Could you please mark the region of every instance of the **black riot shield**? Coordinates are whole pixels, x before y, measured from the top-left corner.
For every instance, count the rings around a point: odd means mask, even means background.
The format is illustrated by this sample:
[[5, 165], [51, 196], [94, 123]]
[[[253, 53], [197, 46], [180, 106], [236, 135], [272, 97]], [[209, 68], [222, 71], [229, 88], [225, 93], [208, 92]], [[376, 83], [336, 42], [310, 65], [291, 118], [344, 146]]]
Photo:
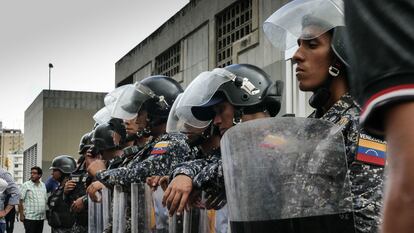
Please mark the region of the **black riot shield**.
[[347, 175], [347, 164], [343, 137], [339, 128], [329, 122], [317, 119], [301, 118], [265, 118], [251, 121], [234, 126], [225, 133], [221, 141], [221, 148], [230, 222], [232, 232], [242, 233], [246, 232], [277, 233], [344, 233], [354, 232], [354, 223], [352, 211], [352, 203], [349, 179]]

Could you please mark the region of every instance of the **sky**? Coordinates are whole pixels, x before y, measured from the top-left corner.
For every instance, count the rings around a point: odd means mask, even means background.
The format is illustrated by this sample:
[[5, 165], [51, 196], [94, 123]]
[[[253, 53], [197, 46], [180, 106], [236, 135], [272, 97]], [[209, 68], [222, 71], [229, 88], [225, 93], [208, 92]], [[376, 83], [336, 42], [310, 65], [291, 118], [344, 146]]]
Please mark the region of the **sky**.
[[107, 92], [113, 89], [115, 85], [115, 63], [189, 2], [189, 0], [0, 0], [0, 119], [3, 123], [3, 128], [14, 128], [23, 129], [24, 123], [24, 111], [30, 105], [43, 89], [48, 89], [49, 83], [49, 69], [48, 64], [52, 63], [54, 67], [51, 71], [51, 89], [84, 91]]

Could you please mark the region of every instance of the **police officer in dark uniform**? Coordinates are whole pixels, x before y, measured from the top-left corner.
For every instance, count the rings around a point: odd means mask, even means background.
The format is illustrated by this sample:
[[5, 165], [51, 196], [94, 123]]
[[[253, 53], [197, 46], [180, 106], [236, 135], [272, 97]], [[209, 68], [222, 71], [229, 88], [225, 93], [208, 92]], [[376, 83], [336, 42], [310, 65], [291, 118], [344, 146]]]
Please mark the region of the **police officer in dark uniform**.
[[123, 95], [126, 99], [118, 99], [119, 108], [115, 108], [113, 117], [119, 117], [123, 119], [133, 118], [140, 114], [147, 114], [148, 127], [145, 129], [153, 138], [136, 154], [132, 160], [126, 167], [98, 172], [96, 176], [100, 181], [106, 185], [111, 186], [118, 184], [127, 186], [132, 183], [137, 182], [144, 182], [147, 177], [154, 175], [161, 175], [168, 174], [168, 167], [178, 162], [171, 160], [171, 158], [178, 158], [181, 156], [171, 156], [171, 154], [190, 155], [191, 150], [186, 142], [186, 137], [181, 134], [165, 134], [165, 130], [169, 112], [174, 101], [182, 90], [181, 86], [174, 80], [165, 76], [151, 76], [134, 85], [136, 86]]
[[86, 171], [87, 166], [94, 160], [97, 160], [96, 155], [92, 155], [90, 148], [91, 148], [92, 144], [91, 140], [93, 132], [89, 132], [84, 135], [81, 139], [79, 147], [79, 153], [83, 159], [79, 164], [79, 158], [78, 162], [78, 166], [76, 170], [71, 175], [71, 179], [66, 182], [64, 190], [65, 196], [65, 201], [71, 206], [71, 210], [74, 214], [75, 218], [75, 222], [72, 228], [71, 232], [80, 233], [87, 233], [88, 229], [88, 207], [86, 191], [86, 187], [88, 179], [88, 175]]
[[71, 173], [75, 171], [76, 167], [76, 162], [71, 156], [65, 155], [61, 155], [54, 158], [51, 165], [50, 170], [52, 170], [52, 178], [59, 182], [59, 187], [53, 191], [47, 202], [49, 208], [48, 215], [48, 223], [52, 228], [52, 232], [57, 233], [61, 233], [70, 232], [75, 220], [73, 215], [70, 209], [70, 205], [65, 201], [64, 192], [64, 186], [69, 178]]
[[[299, 47], [293, 56], [293, 60], [297, 63], [296, 74], [300, 90], [314, 92], [308, 104], [316, 109], [310, 117], [323, 119], [331, 122], [341, 127], [345, 142], [353, 202], [355, 225], [357, 232], [377, 232], [381, 219], [380, 215], [382, 204], [382, 194], [384, 175], [384, 168], [386, 155], [385, 142], [366, 134], [359, 126], [360, 108], [349, 94], [348, 79], [347, 81], [348, 61], [344, 47], [344, 34], [345, 26], [343, 16], [343, 2], [339, 0], [321, 1], [316, 0], [308, 2], [296, 1], [287, 4], [273, 14], [264, 24], [264, 31], [272, 43], [280, 49], [287, 49], [297, 42]], [[285, 37], [280, 35], [291, 35]]]
[[[131, 183], [139, 183], [145, 181], [146, 177], [157, 173], [165, 174], [168, 170], [171, 164], [175, 165], [173, 158], [178, 158], [177, 154], [189, 154], [190, 149], [185, 142], [186, 137], [180, 134], [164, 136], [167, 118], [172, 105], [178, 94], [182, 92], [181, 86], [174, 80], [165, 76], [151, 76], [141, 81], [125, 91], [117, 101], [112, 116], [126, 120], [137, 118], [136, 122], [143, 120], [148, 124], [138, 133], [145, 137], [152, 136], [151, 140], [142, 148], [137, 152], [126, 148], [124, 159], [122, 166], [116, 169], [106, 169], [102, 166], [89, 169], [90, 174], [94, 175], [95, 173], [100, 185], [104, 184], [110, 188], [116, 185], [121, 185], [124, 191], [128, 191]], [[133, 156], [127, 156], [128, 151], [134, 152]], [[152, 153], [154, 146], [158, 148], [156, 152]]]
[[[186, 90], [183, 95], [183, 99], [179, 104], [178, 111], [183, 111], [194, 116], [197, 120], [213, 120], [214, 125], [219, 129], [221, 136], [228, 129], [234, 125], [244, 121], [266, 117], [273, 117], [279, 112], [282, 87], [280, 82], [275, 83], [271, 81], [269, 75], [259, 68], [255, 66], [246, 64], [236, 64], [220, 69], [216, 69], [211, 72], [207, 72], [200, 74]], [[176, 211], [182, 212], [187, 203], [190, 194], [194, 187], [203, 190], [208, 194], [207, 207], [219, 209], [225, 204], [225, 197], [224, 180], [222, 170], [220, 150], [216, 149], [207, 159], [200, 159], [187, 162], [179, 165], [174, 171], [172, 175], [174, 177], [166, 191], [162, 202], [169, 207], [170, 215]], [[209, 86], [211, 90], [201, 92], [202, 86]], [[198, 122], [186, 122], [195, 126]], [[201, 96], [201, 98], [196, 98], [196, 96]]]
[[[93, 145], [91, 150], [100, 152], [98, 153], [102, 156], [102, 160], [96, 160], [91, 163], [86, 169], [88, 171], [97, 167], [101, 167], [111, 169], [116, 168], [120, 166], [122, 162], [123, 148], [125, 146], [126, 138], [126, 131], [122, 120], [113, 118], [107, 123], [101, 124], [95, 128], [93, 135], [91, 140]], [[89, 173], [93, 182], [87, 187], [86, 191], [91, 198], [92, 201], [98, 202], [100, 199], [99, 191], [105, 187], [102, 184], [96, 180], [93, 174]], [[112, 225], [112, 220], [110, 217], [110, 224], [104, 227], [105, 232], [111, 231]]]

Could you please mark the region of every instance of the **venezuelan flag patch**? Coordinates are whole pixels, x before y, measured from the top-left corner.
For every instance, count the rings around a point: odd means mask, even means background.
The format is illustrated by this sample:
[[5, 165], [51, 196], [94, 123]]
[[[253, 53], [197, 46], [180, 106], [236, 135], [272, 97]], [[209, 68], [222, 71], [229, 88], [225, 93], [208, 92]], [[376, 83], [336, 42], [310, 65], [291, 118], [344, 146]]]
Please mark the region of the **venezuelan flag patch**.
[[383, 141], [376, 139], [365, 134], [360, 134], [360, 136], [358, 144], [357, 155], [356, 159], [362, 162], [380, 166], [385, 166], [386, 162], [386, 143]]
[[168, 141], [163, 141], [159, 142], [154, 146], [152, 152], [151, 150], [151, 155], [157, 155], [164, 154], [168, 151], [167, 150], [169, 143]]

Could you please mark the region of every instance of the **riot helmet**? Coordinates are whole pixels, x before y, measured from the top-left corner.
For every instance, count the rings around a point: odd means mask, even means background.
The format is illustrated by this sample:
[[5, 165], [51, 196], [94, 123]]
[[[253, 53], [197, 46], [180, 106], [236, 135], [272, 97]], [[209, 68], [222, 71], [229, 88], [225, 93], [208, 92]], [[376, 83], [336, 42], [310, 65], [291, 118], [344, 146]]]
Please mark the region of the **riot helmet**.
[[243, 114], [250, 114], [263, 111], [267, 111], [270, 116], [276, 116], [280, 109], [280, 104], [283, 86], [281, 81], [272, 82], [269, 75], [259, 68], [255, 66], [247, 64], [236, 64], [221, 68], [217, 68], [210, 72], [203, 72], [191, 83], [184, 93], [182, 99], [178, 105], [177, 110], [179, 116], [186, 120], [186, 122], [192, 126], [200, 128], [208, 125], [214, 117], [213, 106], [225, 100], [226, 100], [236, 108], [235, 123], [239, 122]]
[[319, 109], [325, 105], [331, 95], [330, 89], [333, 78], [337, 77], [341, 74], [346, 74], [348, 65], [348, 61], [344, 45], [345, 28], [344, 15], [344, 5], [342, 0], [295, 0], [288, 3], [272, 14], [264, 23], [263, 28], [266, 35], [275, 47], [283, 51], [292, 48], [299, 39], [304, 40], [311, 40], [319, 37], [325, 33], [329, 33], [331, 36], [330, 46], [333, 56], [328, 69], [328, 76], [324, 77], [324, 81], [317, 88], [313, 90], [314, 94], [309, 100], [309, 104], [314, 108]]
[[158, 75], [154, 75], [146, 78], [139, 82], [136, 82], [133, 87], [126, 88], [117, 100], [114, 108], [112, 112], [112, 117], [116, 117], [122, 119], [131, 119], [136, 118], [140, 110], [145, 110], [148, 115], [148, 128], [144, 130], [147, 132], [151, 132], [151, 128], [167, 122], [169, 112], [178, 94], [183, 92], [183, 90], [179, 83], [173, 79], [166, 76]]
[[87, 132], [89, 133], [84, 134], [80, 140], [79, 149], [78, 153], [81, 154], [85, 153], [92, 145], [91, 138], [92, 140], [92, 132]]
[[120, 142], [116, 142], [115, 135], [118, 134], [121, 138], [123, 137], [119, 134], [120, 133], [115, 131], [113, 124], [109, 123], [105, 123], [100, 125], [95, 129], [91, 139], [93, 146], [97, 151], [101, 151], [113, 149], [116, 149], [120, 147]]
[[[166, 130], [167, 133], [183, 133], [187, 135], [188, 139], [187, 141], [190, 146], [197, 146], [201, 144], [212, 136], [215, 135], [219, 135], [218, 130], [214, 130], [214, 127], [209, 121], [204, 123], [208, 126], [199, 128], [198, 127], [194, 127], [190, 125], [182, 118], [177, 113], [177, 107], [182, 97], [183, 93], [180, 93], [177, 98], [172, 107], [170, 111], [167, 123]], [[192, 114], [190, 111], [188, 115]]]
[[69, 174], [75, 171], [77, 166], [76, 163], [76, 162], [71, 156], [67, 155], [61, 155], [56, 157], [55, 157], [52, 162], [51, 167], [50, 166], [49, 170], [58, 170], [63, 174]]

